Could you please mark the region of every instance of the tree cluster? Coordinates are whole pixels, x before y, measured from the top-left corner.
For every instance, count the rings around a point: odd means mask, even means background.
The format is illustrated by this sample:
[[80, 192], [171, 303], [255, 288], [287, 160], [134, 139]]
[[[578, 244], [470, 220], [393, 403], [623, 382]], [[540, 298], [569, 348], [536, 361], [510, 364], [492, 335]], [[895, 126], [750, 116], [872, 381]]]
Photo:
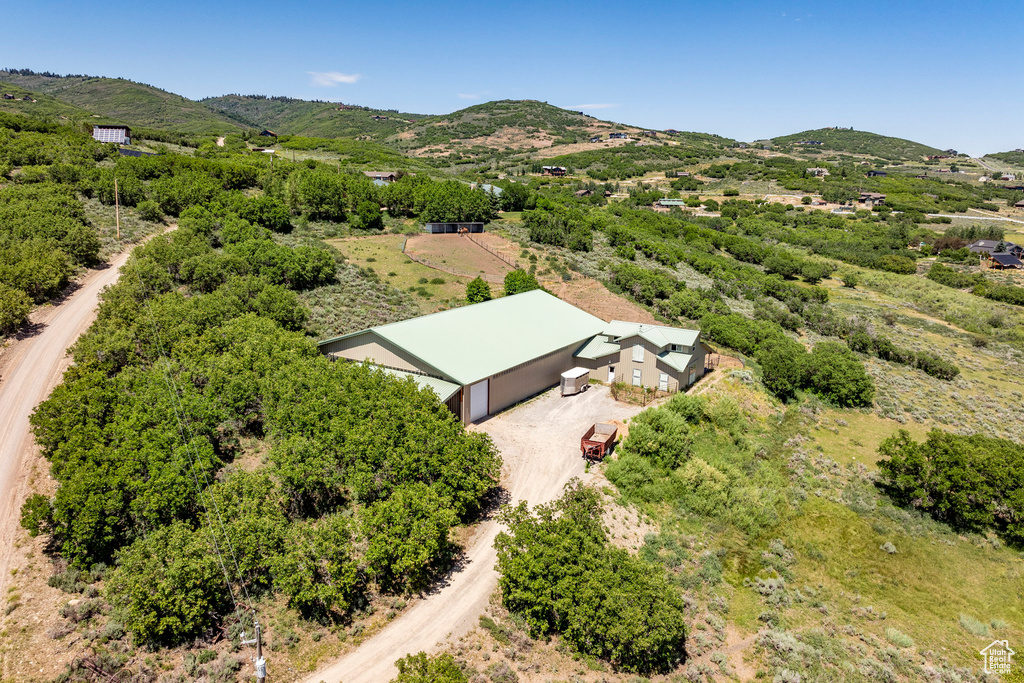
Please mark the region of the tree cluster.
[[534, 636], [558, 634], [576, 651], [605, 659], [618, 669], [647, 673], [666, 671], [677, 665], [685, 656], [684, 607], [680, 593], [670, 586], [663, 570], [610, 545], [601, 523], [601, 505], [598, 493], [571, 481], [562, 497], [551, 504], [536, 506], [531, 512], [524, 502], [514, 508], [503, 508], [500, 519], [509, 529], [497, 536], [499, 582], [503, 604], [509, 611], [523, 618]]
[[958, 530], [982, 533], [991, 529], [1015, 546], [1024, 546], [1024, 447], [1011, 441], [978, 434], [966, 436], [932, 429], [923, 443], [915, 442], [907, 431], [900, 430], [880, 445], [879, 452], [883, 457], [877, 464], [882, 477], [878, 485], [899, 505], [920, 510]]

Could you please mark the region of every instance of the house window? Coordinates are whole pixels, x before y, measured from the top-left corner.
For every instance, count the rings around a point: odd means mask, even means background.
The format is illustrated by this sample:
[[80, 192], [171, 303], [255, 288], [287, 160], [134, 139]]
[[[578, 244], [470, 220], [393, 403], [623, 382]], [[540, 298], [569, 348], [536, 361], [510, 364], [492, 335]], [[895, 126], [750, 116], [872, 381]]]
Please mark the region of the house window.
[[642, 382], [642, 369], [638, 368], [633, 369], [632, 382], [633, 386], [641, 386]]
[[644, 358], [644, 349], [642, 344], [635, 344], [632, 349], [632, 360], [635, 362], [643, 362]]

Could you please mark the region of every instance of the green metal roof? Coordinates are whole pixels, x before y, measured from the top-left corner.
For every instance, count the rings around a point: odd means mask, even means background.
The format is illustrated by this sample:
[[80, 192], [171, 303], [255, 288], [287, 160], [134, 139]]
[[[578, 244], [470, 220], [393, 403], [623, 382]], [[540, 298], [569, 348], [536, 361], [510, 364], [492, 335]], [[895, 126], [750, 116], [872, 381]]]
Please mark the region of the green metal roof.
[[[468, 385], [565, 347], [583, 342], [600, 333], [607, 323], [541, 290], [523, 293], [372, 328], [369, 332], [395, 345], [459, 384]], [[322, 341], [320, 345], [354, 335]]]
[[377, 366], [375, 367], [390, 375], [403, 379], [410, 376], [420, 388], [429, 388], [439, 397], [440, 401], [445, 402], [458, 391], [461, 389], [460, 385], [436, 378], [418, 374]]
[[595, 337], [582, 348], [576, 352], [575, 356], [587, 359], [594, 360], [619, 352], [621, 348], [619, 344], [606, 341], [606, 337], [601, 334]]
[[617, 340], [627, 337], [638, 335], [661, 348], [670, 344], [685, 346], [693, 346], [699, 338], [699, 331], [665, 326], [619, 321], [612, 321], [603, 332]]
[[664, 352], [658, 355], [659, 360], [680, 372], [684, 372], [691, 362], [694, 357], [689, 354], [685, 354], [677, 352]]

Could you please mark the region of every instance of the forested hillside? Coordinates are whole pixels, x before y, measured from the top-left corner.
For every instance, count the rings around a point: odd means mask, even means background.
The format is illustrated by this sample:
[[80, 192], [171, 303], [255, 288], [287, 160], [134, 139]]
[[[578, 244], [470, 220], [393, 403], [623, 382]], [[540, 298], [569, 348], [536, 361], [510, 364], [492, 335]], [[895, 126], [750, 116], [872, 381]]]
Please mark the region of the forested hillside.
[[32, 91], [51, 96], [60, 101], [120, 123], [162, 130], [195, 133], [221, 132], [241, 128], [240, 124], [196, 102], [179, 95], [162, 90], [156, 87], [123, 79], [72, 75], [62, 76], [35, 73], [27, 70], [0, 71], [0, 80], [12, 83]]
[[[889, 161], [920, 161], [928, 155], [937, 155], [943, 153], [938, 149], [908, 140], [845, 128], [823, 128], [772, 138], [769, 142], [776, 151], [805, 153], [809, 151], [822, 150], [872, 156]], [[808, 142], [817, 142], [821, 145], [804, 144]]]
[[366, 138], [380, 141], [404, 129], [424, 116], [334, 103], [302, 100], [284, 97], [226, 95], [203, 99], [200, 103], [243, 124], [254, 128], [269, 129], [279, 134], [324, 138]]

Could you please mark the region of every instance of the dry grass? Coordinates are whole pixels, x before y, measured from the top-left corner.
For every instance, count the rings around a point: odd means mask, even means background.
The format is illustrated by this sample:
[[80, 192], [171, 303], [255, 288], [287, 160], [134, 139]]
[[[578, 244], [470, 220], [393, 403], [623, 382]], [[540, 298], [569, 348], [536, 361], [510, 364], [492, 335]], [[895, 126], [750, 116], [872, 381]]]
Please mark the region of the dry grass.
[[[465, 298], [465, 286], [469, 279], [442, 272], [414, 262], [401, 251], [406, 238], [402, 235], [382, 235], [373, 237], [333, 239], [326, 242], [337, 249], [354, 265], [376, 273], [382, 281], [400, 290], [412, 292], [422, 312], [427, 313], [445, 309], [463, 302]], [[443, 284], [430, 283], [437, 279], [445, 280]]]

